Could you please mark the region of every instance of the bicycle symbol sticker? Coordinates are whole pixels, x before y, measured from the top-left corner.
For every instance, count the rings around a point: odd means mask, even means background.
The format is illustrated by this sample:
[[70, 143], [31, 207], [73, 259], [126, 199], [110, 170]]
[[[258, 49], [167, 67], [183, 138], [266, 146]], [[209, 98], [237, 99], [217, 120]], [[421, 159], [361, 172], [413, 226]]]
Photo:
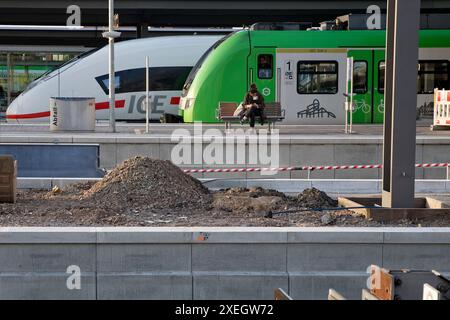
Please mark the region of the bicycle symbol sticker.
[[361, 101], [356, 100], [352, 103], [354, 104], [354, 108], [353, 112], [356, 112], [360, 110], [364, 113], [366, 114], [370, 113], [371, 107], [369, 104], [367, 104], [365, 100], [359, 100]]

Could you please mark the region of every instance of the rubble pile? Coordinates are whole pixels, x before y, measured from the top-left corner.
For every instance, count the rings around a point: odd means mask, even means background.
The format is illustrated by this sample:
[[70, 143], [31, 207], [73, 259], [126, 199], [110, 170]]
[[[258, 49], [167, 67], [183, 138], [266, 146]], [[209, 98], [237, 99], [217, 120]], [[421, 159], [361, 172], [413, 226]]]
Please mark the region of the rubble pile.
[[208, 189], [203, 186], [200, 181], [186, 174], [180, 169], [169, 161], [153, 159], [146, 157], [135, 157], [124, 162], [115, 168], [100, 181], [95, 184], [89, 189], [83, 192], [82, 198], [86, 200], [95, 200], [100, 201], [110, 206], [145, 207], [153, 209], [178, 209], [183, 208], [187, 209], [208, 207], [211, 201]]
[[308, 208], [331, 208], [337, 206], [337, 201], [329, 197], [326, 193], [315, 188], [307, 188], [302, 193], [298, 194], [297, 199], [298, 204], [303, 207]]

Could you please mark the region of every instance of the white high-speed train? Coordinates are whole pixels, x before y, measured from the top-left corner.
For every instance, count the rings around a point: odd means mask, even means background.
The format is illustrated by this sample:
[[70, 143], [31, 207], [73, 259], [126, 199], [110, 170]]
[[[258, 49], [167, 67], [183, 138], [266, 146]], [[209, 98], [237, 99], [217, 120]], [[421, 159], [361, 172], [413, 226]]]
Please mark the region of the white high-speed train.
[[[115, 66], [116, 98], [115, 113], [116, 119], [125, 121], [145, 119], [145, 111], [142, 103], [145, 99], [145, 57], [150, 56], [150, 90], [151, 120], [159, 119], [163, 113], [177, 115], [181, 91], [186, 79], [192, 68], [199, 59], [212, 45], [223, 37], [222, 35], [208, 35], [194, 36], [173, 36], [139, 39], [120, 42], [115, 44]], [[48, 122], [50, 114], [49, 103], [51, 97], [94, 97], [96, 101], [96, 120], [109, 119], [108, 84], [109, 80], [108, 65], [108, 46], [85, 53], [31, 83], [9, 106], [6, 113], [7, 121], [23, 123], [32, 122]]]

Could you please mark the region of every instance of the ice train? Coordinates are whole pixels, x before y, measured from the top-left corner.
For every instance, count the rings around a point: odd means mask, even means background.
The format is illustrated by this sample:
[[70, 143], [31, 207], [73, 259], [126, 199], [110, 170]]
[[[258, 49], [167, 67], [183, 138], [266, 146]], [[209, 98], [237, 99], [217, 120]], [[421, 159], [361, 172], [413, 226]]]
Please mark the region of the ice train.
[[[163, 113], [177, 115], [182, 87], [193, 66], [208, 48], [223, 37], [222, 35], [196, 35], [192, 36], [170, 36], [131, 40], [120, 42], [115, 44], [116, 88], [116, 99], [115, 112], [117, 121], [137, 121], [145, 119], [145, 113], [142, 102], [145, 98], [145, 57], [150, 56], [150, 89], [151, 119], [159, 120]], [[49, 108], [49, 101], [51, 97], [94, 97], [96, 101], [96, 120], [109, 119], [108, 84], [109, 80], [108, 67], [108, 46], [83, 54], [37, 79], [28, 86], [26, 90], [13, 101], [8, 108], [6, 114], [7, 121], [20, 123], [35, 122], [48, 122], [50, 113]]]

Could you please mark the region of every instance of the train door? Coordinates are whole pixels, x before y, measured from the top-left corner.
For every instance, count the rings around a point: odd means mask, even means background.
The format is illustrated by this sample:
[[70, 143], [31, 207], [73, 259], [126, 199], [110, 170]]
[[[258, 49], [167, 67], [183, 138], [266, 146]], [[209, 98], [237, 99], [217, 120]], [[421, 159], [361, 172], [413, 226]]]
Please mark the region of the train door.
[[253, 48], [252, 53], [249, 58], [248, 64], [249, 68], [249, 84], [254, 83], [257, 85], [258, 89], [264, 97], [266, 102], [274, 102], [276, 94], [275, 91], [275, 48], [260, 48]]
[[383, 123], [384, 119], [384, 88], [385, 66], [385, 50], [374, 50], [373, 53], [373, 87], [373, 123]]
[[285, 118], [284, 123], [293, 124], [344, 124], [344, 110], [347, 61], [347, 49], [277, 49], [276, 61], [277, 75], [277, 95], [276, 100], [280, 102], [282, 107], [285, 111]]
[[354, 64], [353, 67], [353, 93], [355, 94], [353, 98], [355, 108], [353, 112], [353, 123], [371, 123], [373, 115], [373, 72], [374, 68], [373, 61], [373, 50], [350, 50], [348, 53], [349, 57], [353, 57]]

